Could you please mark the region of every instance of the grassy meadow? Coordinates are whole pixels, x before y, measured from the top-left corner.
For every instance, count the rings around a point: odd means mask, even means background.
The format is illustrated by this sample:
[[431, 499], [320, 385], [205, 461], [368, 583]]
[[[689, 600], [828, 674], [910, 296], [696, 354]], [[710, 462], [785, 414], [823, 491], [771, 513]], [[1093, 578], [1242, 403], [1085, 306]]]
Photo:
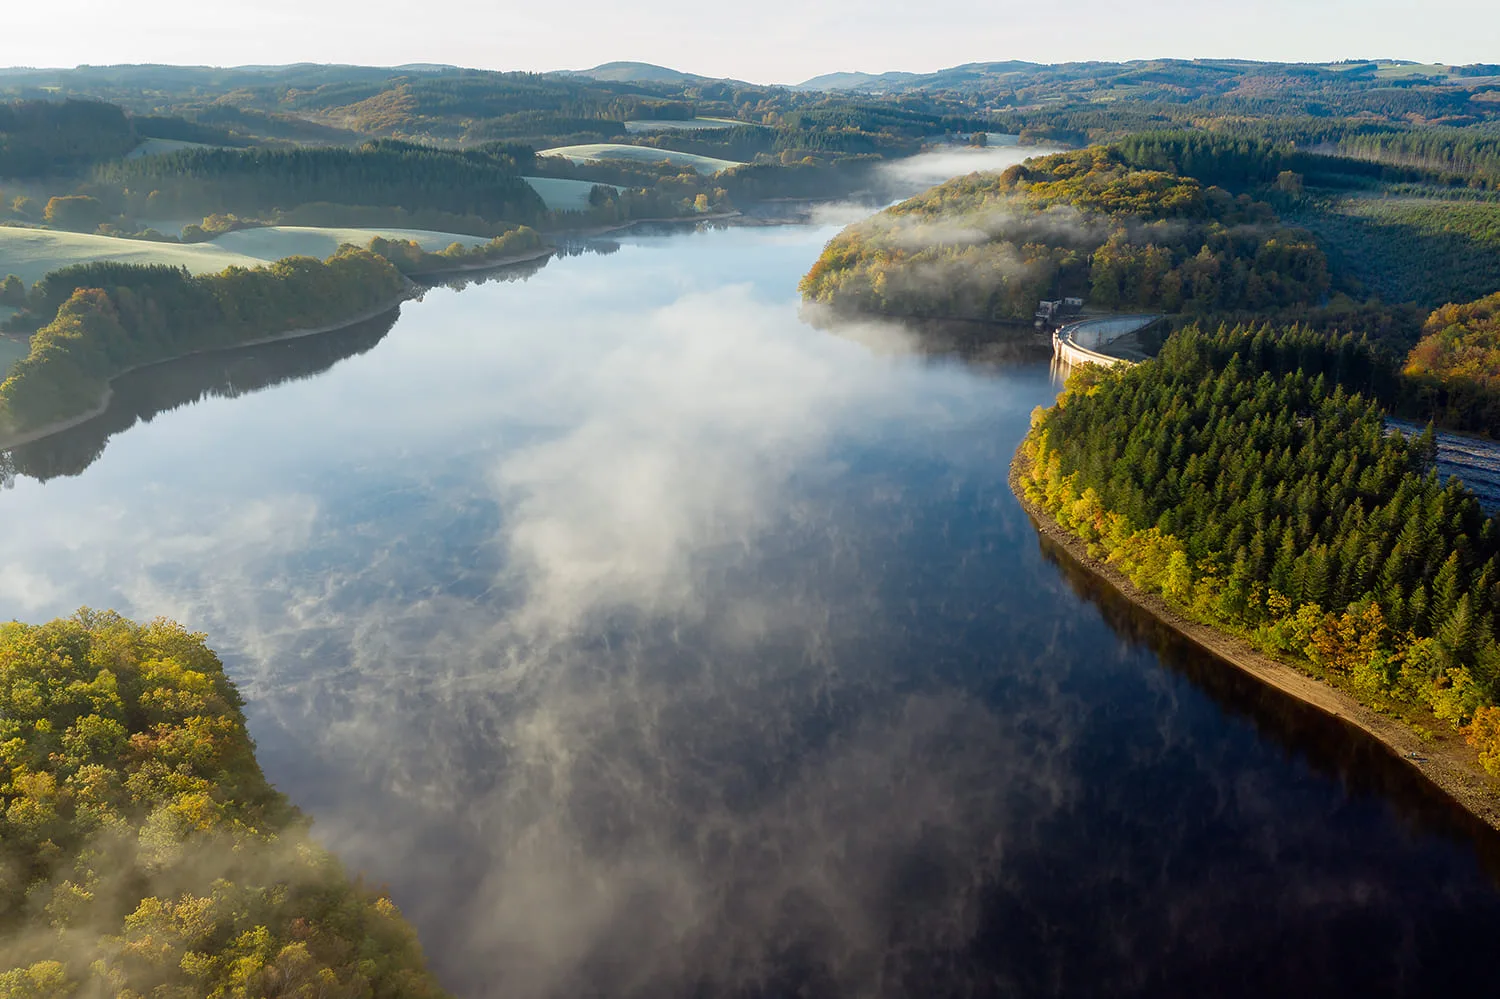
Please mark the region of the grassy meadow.
[[623, 122], [627, 132], [633, 134], [639, 134], [660, 131], [690, 131], [723, 129], [736, 126], [757, 123], [736, 121], [731, 119], [708, 118], [700, 117], [686, 120], [652, 119], [644, 119]]
[[550, 211], [577, 211], [586, 210], [589, 206], [589, 193], [595, 185], [589, 181], [558, 178], [524, 177], [523, 179], [536, 191]]
[[262, 262], [274, 261], [290, 256], [309, 256], [324, 259], [336, 252], [340, 244], [351, 243], [365, 248], [374, 237], [413, 241], [429, 252], [439, 252], [456, 241], [466, 247], [481, 245], [490, 241], [484, 237], [411, 229], [359, 229], [353, 228], [276, 226], [241, 230], [224, 234], [213, 240], [209, 245]]
[[165, 243], [31, 228], [0, 227], [0, 278], [14, 273], [29, 285], [53, 270], [79, 263], [102, 260], [138, 264], [163, 264], [184, 267], [194, 274], [219, 272], [230, 266], [256, 267], [289, 256], [304, 255], [323, 259], [333, 254], [342, 242], [365, 246], [376, 236], [414, 241], [430, 252], [440, 251], [456, 241], [469, 248], [489, 241], [483, 237], [409, 229], [364, 229], [321, 227], [268, 227], [227, 233], [210, 242], [191, 244]]
[[0, 277], [14, 273], [29, 285], [51, 271], [75, 264], [103, 260], [135, 264], [165, 264], [184, 267], [194, 274], [217, 272], [234, 265], [254, 267], [265, 262], [262, 258], [249, 256], [209, 243], [185, 245], [49, 230], [0, 226]]
[[652, 164], [666, 161], [676, 166], [691, 166], [701, 174], [711, 174], [744, 164], [736, 161], [649, 147], [607, 143], [598, 143], [557, 147], [537, 152], [539, 156], [562, 156], [579, 163], [608, 159], [615, 159]]

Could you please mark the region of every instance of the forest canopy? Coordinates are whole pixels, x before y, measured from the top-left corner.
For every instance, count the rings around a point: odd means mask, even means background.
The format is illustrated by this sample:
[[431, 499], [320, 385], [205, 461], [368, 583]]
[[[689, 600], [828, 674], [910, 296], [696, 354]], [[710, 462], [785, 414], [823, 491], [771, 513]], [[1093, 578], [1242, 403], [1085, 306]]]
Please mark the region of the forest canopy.
[[132, 190], [154, 191], [152, 212], [197, 214], [228, 213], [249, 215], [313, 203], [398, 207], [410, 212], [440, 212], [477, 217], [494, 222], [533, 222], [547, 213], [542, 200], [521, 177], [522, 166], [530, 164], [530, 148], [515, 150], [502, 146], [462, 152], [384, 141], [368, 143], [355, 149], [319, 148], [230, 150], [198, 148], [114, 163], [97, 169], [95, 179], [100, 184]]
[[[1380, 368], [1361, 342], [1299, 330], [1244, 327], [1208, 335], [1191, 326], [1171, 337], [1156, 360], [1106, 371], [1092, 366], [1076, 374], [1054, 408], [1037, 413], [1022, 452], [1025, 494], [1144, 589], [1158, 592], [1189, 617], [1244, 637], [1257, 647], [1293, 658], [1315, 675], [1344, 687], [1372, 704], [1460, 728], [1480, 718], [1481, 734], [1490, 730], [1500, 689], [1500, 525], [1459, 481], [1443, 482], [1434, 468], [1435, 438], [1386, 433], [1381, 408], [1366, 391]], [[1500, 741], [1486, 750], [1500, 773]]]
[[957, 178], [849, 228], [834, 238], [801, 283], [804, 296], [842, 310], [989, 320], [1029, 318], [1040, 299], [1076, 294], [1105, 309], [1199, 312], [1272, 309], [1318, 302], [1331, 287], [1326, 258], [1308, 233], [1280, 225], [1272, 206], [1169, 171], [1132, 167], [1118, 148], [1097, 147], [1038, 159], [997, 172]]
[[1492, 435], [1500, 434], [1500, 291], [1480, 300], [1465, 304], [1449, 304], [1433, 312], [1424, 328], [1422, 339], [1411, 352], [1403, 372], [1415, 404], [1445, 426]]
[[0, 995], [28, 999], [105, 995], [189, 999], [211, 996], [277, 996], [334, 999], [439, 999], [443, 994], [428, 973], [415, 934], [389, 899], [350, 880], [334, 857], [310, 839], [307, 820], [264, 780], [245, 726], [241, 698], [202, 636], [161, 618], [141, 626], [114, 613], [85, 610], [37, 627], [13, 622], [0, 629]]
[[37, 101], [0, 102], [0, 177], [33, 177], [76, 170], [102, 160], [123, 156], [137, 144], [136, 134], [131, 122], [120, 107], [97, 101], [70, 100], [60, 101]]

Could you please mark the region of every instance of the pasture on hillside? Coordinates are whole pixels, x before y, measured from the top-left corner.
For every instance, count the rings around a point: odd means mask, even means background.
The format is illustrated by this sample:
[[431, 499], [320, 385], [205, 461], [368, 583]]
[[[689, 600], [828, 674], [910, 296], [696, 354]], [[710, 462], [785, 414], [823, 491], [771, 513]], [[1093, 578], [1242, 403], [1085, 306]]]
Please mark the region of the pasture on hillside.
[[377, 235], [388, 239], [413, 241], [429, 252], [439, 252], [456, 241], [466, 247], [482, 245], [490, 241], [485, 237], [412, 229], [359, 229], [355, 228], [275, 226], [240, 230], [219, 235], [210, 245], [260, 261], [274, 261], [290, 256], [308, 256], [325, 259], [335, 253], [340, 245], [350, 243], [365, 248]]
[[589, 207], [589, 195], [595, 184], [589, 181], [559, 178], [522, 177], [536, 191], [550, 211], [583, 211]]
[[365, 229], [322, 227], [268, 227], [227, 233], [210, 242], [191, 244], [169, 243], [17, 227], [0, 227], [0, 278], [14, 273], [29, 285], [55, 269], [100, 259], [133, 264], [161, 264], [184, 267], [193, 273], [214, 273], [231, 266], [256, 267], [285, 257], [302, 255], [325, 259], [346, 242], [366, 248], [375, 236], [414, 241], [430, 252], [441, 251], [456, 241], [468, 248], [488, 242], [486, 238], [450, 233], [408, 229]]
[[655, 119], [647, 119], [628, 121], [622, 123], [629, 134], [640, 134], [658, 131], [687, 131], [724, 129], [741, 125], [755, 125], [759, 123], [738, 121], [729, 119], [699, 117], [685, 120]]
[[29, 285], [51, 271], [75, 264], [99, 260], [145, 265], [160, 264], [184, 267], [194, 274], [218, 272], [232, 265], [255, 267], [265, 263], [263, 259], [242, 254], [208, 243], [186, 245], [39, 229], [0, 226], [0, 278], [14, 273]]
[[622, 144], [598, 143], [557, 147], [537, 152], [537, 156], [561, 156], [580, 163], [609, 159], [625, 160], [640, 163], [653, 164], [665, 161], [675, 166], [691, 166], [701, 174], [707, 175], [742, 165], [741, 162], [669, 150]]

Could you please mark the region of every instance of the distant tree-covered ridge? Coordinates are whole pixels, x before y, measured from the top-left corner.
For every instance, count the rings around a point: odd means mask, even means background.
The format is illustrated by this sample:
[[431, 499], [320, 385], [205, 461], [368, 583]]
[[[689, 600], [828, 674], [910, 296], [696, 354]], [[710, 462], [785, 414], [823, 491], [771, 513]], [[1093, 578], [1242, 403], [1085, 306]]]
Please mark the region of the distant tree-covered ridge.
[[1330, 288], [1326, 257], [1306, 232], [1281, 226], [1271, 206], [1170, 171], [1132, 167], [1118, 148], [1094, 148], [1036, 159], [1000, 172], [959, 177], [848, 228], [831, 242], [801, 284], [804, 296], [845, 310], [989, 320], [1029, 318], [1039, 298], [1076, 294], [1103, 308], [1199, 312], [1268, 309], [1317, 302]]
[[1380, 709], [1467, 730], [1488, 768], [1500, 770], [1500, 525], [1456, 479], [1444, 486], [1433, 466], [1435, 446], [1430, 433], [1414, 438], [1386, 434], [1380, 407], [1365, 392], [1381, 367], [1360, 341], [1294, 329], [1239, 328], [1208, 335], [1190, 327], [1175, 334], [1154, 361], [1112, 370], [1088, 367], [1075, 374], [1054, 408], [1037, 411], [1020, 455], [1026, 496], [1145, 590], [1158, 592], [1180, 612], [1295, 662]]
[[110, 378], [129, 368], [207, 349], [227, 347], [293, 330], [322, 327], [350, 321], [374, 309], [395, 304], [407, 285], [399, 270], [387, 258], [349, 246], [325, 261], [294, 256], [260, 268], [231, 267], [218, 274], [191, 276], [181, 268], [102, 263], [76, 265], [50, 273], [30, 289], [26, 302], [34, 322], [46, 324], [31, 336], [29, 355], [15, 363], [0, 386], [0, 434], [12, 435], [86, 412], [99, 403]]
[[310, 839], [307, 821], [263, 778], [245, 725], [241, 698], [202, 636], [163, 619], [139, 626], [112, 612], [87, 611], [40, 626], [0, 624], [0, 996], [35, 999], [107, 996], [182, 999], [223, 996], [341, 999], [438, 999], [444, 994], [429, 975], [415, 934], [389, 899], [350, 880], [334, 857]]
[[533, 222], [547, 213], [542, 200], [521, 177], [522, 166], [529, 164], [530, 148], [515, 151], [502, 147], [462, 152], [384, 141], [353, 148], [235, 149], [198, 148], [99, 166], [95, 179], [100, 184], [158, 192], [153, 210], [167, 212], [254, 214], [317, 202], [374, 206], [398, 206], [410, 212], [434, 211], [475, 216], [492, 221]]

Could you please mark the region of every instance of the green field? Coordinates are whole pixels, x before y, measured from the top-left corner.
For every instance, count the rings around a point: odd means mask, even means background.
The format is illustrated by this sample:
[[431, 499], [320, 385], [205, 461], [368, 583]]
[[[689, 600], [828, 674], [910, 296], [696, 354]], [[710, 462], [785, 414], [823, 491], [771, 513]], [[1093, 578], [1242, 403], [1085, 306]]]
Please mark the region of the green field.
[[583, 163], [605, 159], [617, 159], [650, 164], [666, 161], [676, 166], [692, 166], [701, 174], [710, 174], [742, 165], [742, 162], [634, 145], [600, 143], [557, 147], [538, 152], [538, 156], [562, 156], [576, 163]]
[[547, 208], [552, 211], [580, 211], [589, 208], [589, 195], [595, 184], [587, 181], [557, 178], [523, 177], [543, 200]]
[[272, 261], [291, 256], [309, 256], [324, 259], [335, 253], [341, 244], [351, 243], [365, 248], [375, 236], [413, 241], [429, 252], [441, 251], [456, 241], [466, 247], [485, 244], [489, 240], [483, 237], [410, 229], [357, 229], [353, 228], [277, 226], [242, 230], [221, 235], [208, 244], [229, 252], [262, 261]]
[[623, 122], [628, 133], [635, 134], [657, 131], [680, 131], [724, 129], [740, 125], [752, 125], [758, 123], [736, 121], [731, 119], [709, 118], [700, 117], [686, 120], [646, 119]]
[[164, 243], [37, 229], [0, 227], [0, 277], [14, 273], [30, 284], [52, 270], [97, 259], [139, 264], [165, 264], [184, 267], [194, 273], [213, 273], [233, 265], [252, 267], [289, 256], [302, 255], [326, 258], [345, 242], [366, 247], [374, 236], [417, 241], [427, 251], [440, 251], [456, 241], [468, 247], [488, 242], [482, 237], [419, 230], [292, 227], [272, 227], [228, 233], [211, 242], [195, 244]]
[[69, 265], [98, 260], [140, 264], [165, 264], [184, 267], [194, 273], [218, 272], [231, 265], [254, 267], [263, 263], [263, 259], [247, 256], [209, 243], [190, 245], [154, 242], [48, 230], [8, 227], [0, 227], [0, 277], [14, 273], [30, 285], [50, 271]]

